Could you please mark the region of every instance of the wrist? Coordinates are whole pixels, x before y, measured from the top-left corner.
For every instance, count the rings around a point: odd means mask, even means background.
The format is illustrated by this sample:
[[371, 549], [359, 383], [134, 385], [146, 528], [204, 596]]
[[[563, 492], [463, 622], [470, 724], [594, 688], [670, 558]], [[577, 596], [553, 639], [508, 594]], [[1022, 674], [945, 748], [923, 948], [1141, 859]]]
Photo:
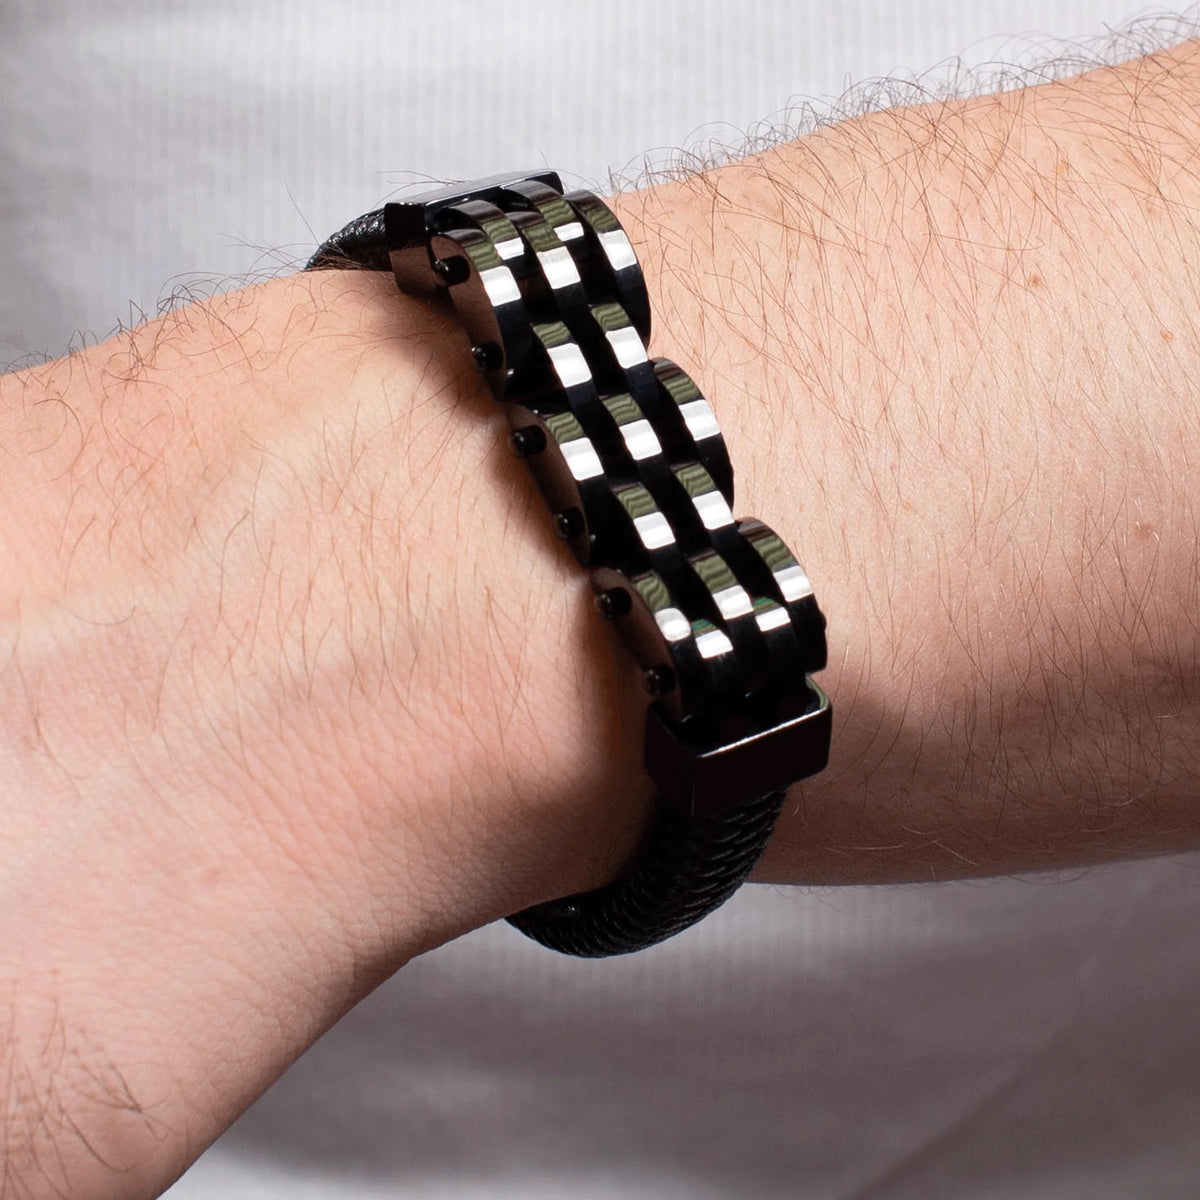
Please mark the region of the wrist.
[[[638, 792], [609, 795], [604, 770], [628, 756], [608, 675], [580, 658], [597, 644], [589, 604], [525, 510], [540, 502], [510, 468], [449, 322], [398, 295], [390, 280], [343, 273], [277, 281], [185, 310], [73, 359], [3, 380], [6, 445], [17, 433], [31, 442], [2, 483], [6, 695], [14, 701], [0, 758], [13, 787], [2, 800], [10, 848], [3, 877], [7, 979], [18, 993], [12, 1054], [32, 1054], [52, 1018], [85, 1074], [112, 1068], [144, 1111], [57, 1074], [65, 1120], [6, 1153], [40, 1160], [53, 1143], [77, 1195], [104, 1172], [69, 1131], [74, 1122], [113, 1163], [161, 1180], [182, 1165], [351, 1003], [412, 955], [523, 906], [611, 878], [637, 839]], [[161, 1128], [188, 1129], [188, 1139], [158, 1137]], [[139, 997], [114, 1011], [113, 997]]]

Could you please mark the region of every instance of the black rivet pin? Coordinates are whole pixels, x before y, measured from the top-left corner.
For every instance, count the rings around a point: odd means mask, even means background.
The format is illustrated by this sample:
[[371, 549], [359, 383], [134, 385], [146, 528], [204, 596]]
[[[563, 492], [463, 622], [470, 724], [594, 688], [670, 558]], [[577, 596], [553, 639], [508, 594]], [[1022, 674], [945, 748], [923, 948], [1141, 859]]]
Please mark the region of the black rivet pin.
[[547, 444], [545, 434], [541, 427], [535, 425], [514, 429], [509, 436], [509, 443], [512, 450], [518, 457], [525, 458], [543, 452]]
[[494, 341], [475, 345], [471, 347], [471, 354], [477, 368], [485, 372], [497, 369], [501, 365], [502, 357], [500, 348]]
[[554, 524], [557, 535], [565, 541], [582, 534], [584, 527], [583, 513], [577, 508], [570, 508], [554, 514]]
[[457, 256], [449, 258], [435, 260], [432, 267], [434, 274], [443, 285], [450, 286], [465, 282], [470, 273], [469, 266], [464, 258]]
[[628, 591], [622, 588], [612, 588], [597, 594], [595, 598], [595, 604], [602, 617], [608, 620], [613, 620], [628, 613], [631, 609], [631, 599]]
[[643, 671], [643, 683], [646, 690], [651, 696], [660, 696], [671, 690], [675, 685], [675, 676], [673, 670], [665, 664], [660, 664]]

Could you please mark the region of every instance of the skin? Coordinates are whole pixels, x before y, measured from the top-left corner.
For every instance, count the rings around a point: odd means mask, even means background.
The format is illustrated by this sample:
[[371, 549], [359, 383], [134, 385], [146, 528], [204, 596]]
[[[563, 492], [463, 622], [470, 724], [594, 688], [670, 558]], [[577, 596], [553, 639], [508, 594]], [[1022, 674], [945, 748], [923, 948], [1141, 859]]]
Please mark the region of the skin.
[[[634, 852], [652, 801], [641, 765], [637, 674], [554, 535], [533, 486], [503, 450], [500, 427], [451, 320], [369, 273], [284, 278], [188, 307], [78, 355], [0, 379], [0, 779], [4, 1122], [0, 1126], [0, 1196], [140, 1197], [157, 1194], [342, 1013], [409, 958], [521, 907], [606, 882]], [[648, 277], [656, 327], [650, 348], [692, 369], [718, 413], [738, 476], [738, 511], [765, 518], [805, 562], [828, 615], [836, 731], [830, 770], [794, 791], [756, 879], [837, 883], [949, 878], [1089, 863], [1197, 845], [1199, 438], [1196, 396], [1200, 50], [1191, 45], [1075, 79], [1003, 95], [872, 114], [698, 177], [615, 198]]]

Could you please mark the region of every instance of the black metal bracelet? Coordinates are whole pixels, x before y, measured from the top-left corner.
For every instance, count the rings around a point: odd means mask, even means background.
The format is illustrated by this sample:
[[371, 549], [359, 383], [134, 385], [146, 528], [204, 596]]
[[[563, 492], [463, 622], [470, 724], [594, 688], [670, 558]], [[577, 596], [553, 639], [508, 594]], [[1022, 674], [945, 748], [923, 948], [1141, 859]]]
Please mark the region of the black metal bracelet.
[[689, 375], [668, 360], [647, 358], [650, 312], [645, 282], [631, 245], [611, 209], [588, 191], [565, 194], [555, 172], [498, 176], [438, 190], [360, 217], [321, 245], [307, 269], [354, 267], [392, 270], [402, 291], [419, 296], [448, 296], [470, 340], [473, 359], [508, 414], [511, 447], [528, 462], [559, 533], [589, 572], [598, 610], [615, 625], [643, 669], [647, 693], [645, 763], [660, 796], [654, 828], [629, 870], [606, 888], [535, 906], [508, 918], [520, 931], [559, 951], [592, 958], [638, 950], [681, 932], [723, 903], [747, 877], [771, 834], [789, 784], [824, 768], [828, 755], [832, 709], [809, 675], [826, 665], [825, 623], [806, 575], [782, 541], [760, 521], [732, 517], [733, 471], [713, 412]]

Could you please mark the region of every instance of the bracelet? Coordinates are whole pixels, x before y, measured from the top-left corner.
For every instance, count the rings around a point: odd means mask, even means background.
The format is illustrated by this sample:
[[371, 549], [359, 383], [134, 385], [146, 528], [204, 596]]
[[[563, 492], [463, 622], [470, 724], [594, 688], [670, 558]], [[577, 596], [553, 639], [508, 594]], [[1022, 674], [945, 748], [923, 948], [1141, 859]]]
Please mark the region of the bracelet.
[[627, 872], [605, 888], [537, 905], [508, 917], [509, 923], [548, 947], [595, 958], [642, 949], [684, 930], [723, 903], [750, 874], [777, 820], [789, 784], [824, 768], [832, 730], [830, 701], [810, 677], [826, 664], [825, 623], [807, 576], [780, 538], [759, 520], [732, 517], [733, 471], [714, 413], [690, 376], [669, 360], [647, 358], [651, 315], [645, 282], [632, 247], [613, 212], [589, 191], [564, 192], [557, 173], [540, 171], [487, 178], [426, 193], [356, 219], [321, 245], [306, 269], [359, 267], [392, 271], [402, 292], [431, 299], [448, 297], [469, 338], [472, 358], [508, 415], [511, 449], [527, 463], [547, 503], [557, 532], [589, 573], [598, 611], [615, 626], [643, 669], [647, 704], [644, 759], [659, 796], [653, 828]]

